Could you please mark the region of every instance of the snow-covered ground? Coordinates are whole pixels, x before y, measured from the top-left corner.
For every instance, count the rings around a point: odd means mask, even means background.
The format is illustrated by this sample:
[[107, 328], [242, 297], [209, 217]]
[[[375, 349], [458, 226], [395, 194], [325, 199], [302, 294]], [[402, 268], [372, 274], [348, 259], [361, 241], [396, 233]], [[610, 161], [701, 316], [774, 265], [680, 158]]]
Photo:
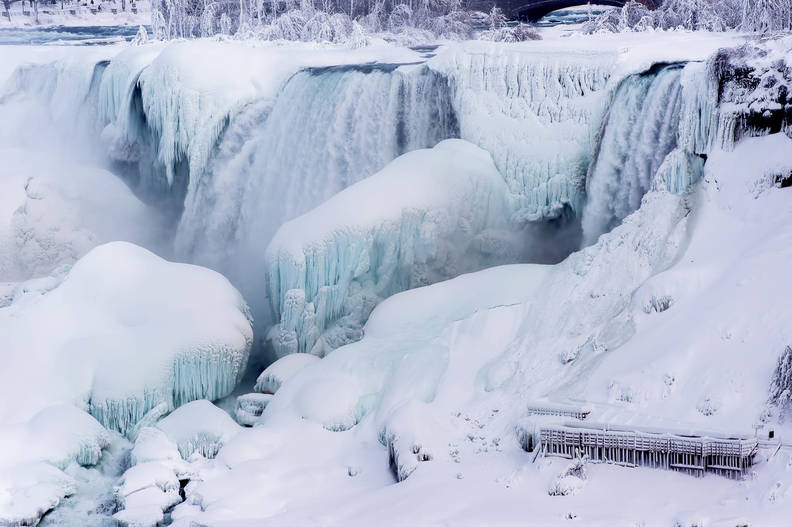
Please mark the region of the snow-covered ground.
[[[85, 511], [129, 525], [495, 525], [783, 525], [792, 513], [792, 450], [762, 447], [746, 480], [585, 463], [524, 453], [515, 429], [536, 400], [591, 407], [590, 421], [726, 434], [774, 432], [788, 444], [792, 430], [768, 399], [779, 358], [791, 344], [792, 146], [787, 118], [792, 52], [791, 37], [759, 40], [737, 52], [717, 52], [744, 44], [746, 36], [678, 33], [581, 36], [547, 27], [544, 40], [514, 44], [466, 42], [413, 51], [377, 41], [357, 50], [314, 44], [204, 40], [94, 47], [0, 47], [0, 421], [0, 523], [33, 522], [55, 506], [43, 524], [79, 524]], [[257, 311], [255, 358], [275, 344], [275, 354], [310, 350], [318, 356], [287, 357], [240, 385], [254, 340], [249, 312], [241, 294], [217, 271], [168, 261], [128, 242], [226, 272]], [[503, 261], [547, 262], [492, 267]]]

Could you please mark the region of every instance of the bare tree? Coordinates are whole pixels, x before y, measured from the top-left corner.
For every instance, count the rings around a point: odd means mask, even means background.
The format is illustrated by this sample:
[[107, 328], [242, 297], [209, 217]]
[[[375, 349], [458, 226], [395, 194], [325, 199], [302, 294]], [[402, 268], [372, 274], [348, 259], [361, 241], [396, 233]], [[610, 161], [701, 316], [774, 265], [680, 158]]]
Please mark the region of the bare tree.
[[3, 2], [4, 9], [4, 13], [7, 18], [10, 22], [11, 19], [10, 10], [11, 5], [17, 0], [2, 0]]

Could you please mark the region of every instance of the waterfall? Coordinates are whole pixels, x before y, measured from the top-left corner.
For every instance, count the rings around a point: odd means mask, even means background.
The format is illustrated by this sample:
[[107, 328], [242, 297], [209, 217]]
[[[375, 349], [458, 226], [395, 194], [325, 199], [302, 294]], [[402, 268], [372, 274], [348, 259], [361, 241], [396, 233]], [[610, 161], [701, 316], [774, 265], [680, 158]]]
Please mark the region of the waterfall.
[[681, 80], [683, 65], [659, 65], [641, 74], [632, 75], [621, 81], [615, 92], [609, 109], [602, 123], [599, 141], [588, 173], [586, 188], [587, 198], [582, 217], [584, 246], [595, 242], [600, 235], [609, 231], [640, 206], [642, 197], [651, 187], [659, 170], [663, 167], [662, 173], [669, 175], [669, 186], [686, 186], [673, 183], [681, 178], [673, 175], [675, 170], [686, 171], [688, 155], [676, 149], [680, 144], [680, 126], [685, 99]]
[[225, 268], [230, 257], [258, 260], [277, 228], [284, 222], [306, 212], [348, 186], [378, 171], [393, 159], [408, 151], [432, 146], [446, 138], [458, 136], [459, 132], [445, 77], [422, 66], [403, 67], [366, 65], [308, 69], [295, 74], [286, 84], [272, 105], [265, 100], [252, 102], [233, 115], [215, 148], [207, 168], [190, 186], [176, 238], [177, 251], [185, 258], [216, 267]]

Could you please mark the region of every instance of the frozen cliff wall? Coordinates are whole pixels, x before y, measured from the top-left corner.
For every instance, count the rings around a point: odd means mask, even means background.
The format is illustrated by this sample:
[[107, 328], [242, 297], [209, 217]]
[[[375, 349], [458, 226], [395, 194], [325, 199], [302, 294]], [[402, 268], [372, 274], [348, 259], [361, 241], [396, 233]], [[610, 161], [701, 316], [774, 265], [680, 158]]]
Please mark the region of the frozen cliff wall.
[[744, 137], [751, 137], [781, 132], [792, 135], [792, 54], [788, 51], [792, 37], [787, 37], [761, 42], [752, 42], [737, 48], [726, 48], [721, 50], [707, 62], [712, 98], [718, 103], [719, 111], [713, 141], [716, 146], [731, 148]]
[[[22, 286], [8, 306], [0, 309], [0, 338], [7, 362], [0, 375], [5, 404], [0, 413], [0, 422], [13, 422], [24, 419], [41, 409], [56, 403], [67, 402], [87, 410], [106, 427], [126, 434], [155, 406], [163, 412], [195, 399], [216, 399], [229, 394], [243, 375], [252, 339], [252, 330], [243, 298], [223, 277], [212, 271], [195, 266], [169, 263], [143, 249], [126, 243], [117, 242], [98, 247], [79, 260], [65, 276], [53, 278], [54, 284]], [[25, 388], [31, 379], [36, 381], [37, 390]]]
[[401, 156], [375, 175], [346, 189], [310, 212], [282, 226], [267, 249], [267, 283], [273, 311], [280, 320], [272, 335], [276, 353], [312, 352], [320, 355], [360, 337], [361, 328], [372, 308], [381, 300], [397, 292], [446, 279], [467, 271], [517, 259], [520, 251], [516, 233], [510, 230], [510, 219], [513, 208], [505, 185], [487, 152], [461, 140], [448, 140], [429, 150], [419, 150]]

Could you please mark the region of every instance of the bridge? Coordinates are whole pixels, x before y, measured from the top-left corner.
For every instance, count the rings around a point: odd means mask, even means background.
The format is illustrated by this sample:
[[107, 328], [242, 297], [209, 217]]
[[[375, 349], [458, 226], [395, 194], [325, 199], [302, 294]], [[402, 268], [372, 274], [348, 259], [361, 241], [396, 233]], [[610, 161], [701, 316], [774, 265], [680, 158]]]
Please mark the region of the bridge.
[[[470, 0], [467, 7], [486, 12], [496, 6], [502, 9], [508, 18], [530, 21], [536, 21], [554, 11], [565, 8], [589, 5], [587, 4], [621, 7], [626, 4], [628, 0], [595, 0], [590, 2], [586, 0]], [[651, 9], [658, 7], [663, 0], [638, 0]]]

